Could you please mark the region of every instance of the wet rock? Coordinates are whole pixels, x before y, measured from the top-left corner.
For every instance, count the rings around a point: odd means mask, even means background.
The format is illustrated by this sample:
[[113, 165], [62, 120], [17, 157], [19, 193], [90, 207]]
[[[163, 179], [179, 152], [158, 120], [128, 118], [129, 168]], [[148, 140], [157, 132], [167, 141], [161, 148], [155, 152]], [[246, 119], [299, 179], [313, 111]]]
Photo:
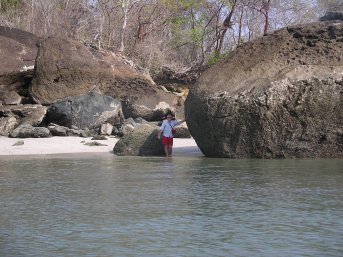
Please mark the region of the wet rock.
[[223, 61], [204, 72], [196, 84], [191, 89], [186, 102], [187, 122], [190, 132], [205, 155], [211, 157], [244, 158], [343, 158], [343, 145], [336, 131], [343, 127], [343, 103], [342, 99], [343, 87], [342, 75], [343, 71], [343, 23], [337, 22], [319, 22], [310, 24], [285, 28], [243, 45], [233, 52]]
[[159, 128], [155, 126], [148, 124], [142, 124], [137, 127], [132, 131], [121, 138], [116, 144], [113, 149], [114, 154], [122, 156], [160, 156], [164, 155], [164, 151], [163, 146], [161, 140], [157, 140], [157, 135]]

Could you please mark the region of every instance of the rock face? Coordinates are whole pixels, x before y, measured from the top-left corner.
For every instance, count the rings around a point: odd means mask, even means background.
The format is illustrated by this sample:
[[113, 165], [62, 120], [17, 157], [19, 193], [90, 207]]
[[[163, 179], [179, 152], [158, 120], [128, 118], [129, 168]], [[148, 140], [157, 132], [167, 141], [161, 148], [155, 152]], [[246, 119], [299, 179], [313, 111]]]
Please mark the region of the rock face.
[[33, 34], [17, 29], [6, 27], [0, 26], [0, 84], [14, 87], [17, 86], [16, 83], [20, 83], [24, 81], [26, 76], [33, 74], [33, 68], [37, 52], [37, 42], [38, 38]]
[[38, 38], [33, 34], [17, 29], [0, 26], [0, 97], [3, 104], [20, 104], [23, 96], [23, 100], [28, 99], [28, 87], [33, 75], [34, 65], [38, 49], [37, 44]]
[[120, 124], [123, 120], [122, 110], [120, 101], [116, 100], [109, 96], [101, 95], [93, 92], [82, 96], [68, 98], [67, 100], [54, 103], [49, 107], [46, 119], [47, 123], [53, 123], [70, 128], [75, 125], [78, 128], [87, 128], [91, 129], [96, 128], [100, 128], [101, 124], [109, 123], [113, 125]]
[[343, 158], [343, 23], [337, 22], [320, 22], [283, 29], [241, 46], [223, 61], [204, 72], [194, 87], [192, 87], [186, 101], [186, 109], [189, 130], [204, 154], [211, 157], [250, 158]]
[[[167, 108], [172, 108], [176, 103], [177, 96], [166, 93], [154, 83], [150, 77], [139, 71], [123, 61], [121, 57], [109, 52], [102, 52], [89, 49], [80, 43], [66, 39], [50, 37], [40, 43], [37, 57], [33, 82], [30, 91], [31, 97], [38, 103], [45, 104], [49, 104], [66, 99], [68, 97], [80, 96], [91, 91], [95, 91], [105, 95], [109, 95], [118, 100], [125, 100], [125, 105], [123, 105], [124, 116], [129, 117], [155, 118], [155, 109], [157, 109], [161, 102], [167, 102]], [[147, 107], [148, 111], [145, 109], [141, 112], [141, 106]]]
[[159, 130], [159, 127], [148, 124], [142, 124], [137, 127], [132, 131], [121, 138], [116, 144], [113, 149], [114, 154], [122, 156], [160, 156], [164, 155], [164, 151], [163, 146], [161, 140], [157, 140], [157, 134]]

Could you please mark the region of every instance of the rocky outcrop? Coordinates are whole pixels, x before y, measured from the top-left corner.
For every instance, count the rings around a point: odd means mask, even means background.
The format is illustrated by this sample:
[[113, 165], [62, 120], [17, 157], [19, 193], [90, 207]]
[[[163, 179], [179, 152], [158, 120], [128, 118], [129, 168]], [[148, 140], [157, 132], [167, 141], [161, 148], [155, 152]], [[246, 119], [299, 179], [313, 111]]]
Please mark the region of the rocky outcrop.
[[5, 119], [10, 117], [16, 120], [16, 125], [28, 124], [32, 126], [37, 126], [41, 125], [42, 122], [45, 117], [47, 111], [47, 107], [39, 105], [2, 105], [4, 106], [0, 106], [0, 120]]
[[343, 158], [343, 150], [343, 23], [337, 22], [320, 22], [311, 24], [286, 28], [265, 36], [257, 40], [242, 45], [224, 60], [203, 73], [198, 82], [191, 89], [186, 102], [186, 111], [188, 115], [188, 125], [190, 132], [205, 155], [212, 157], [248, 158]]
[[158, 126], [147, 124], [142, 124], [137, 127], [131, 132], [123, 136], [116, 144], [113, 149], [114, 154], [122, 156], [160, 156], [164, 155], [164, 150], [161, 141], [157, 139], [157, 134], [159, 130]]
[[[66, 99], [68, 97], [73, 97], [82, 95], [92, 91], [111, 96], [116, 99], [124, 101], [123, 108], [124, 115], [127, 117], [142, 117], [146, 119], [151, 119], [156, 117], [155, 110], [164, 101], [168, 106], [163, 108], [175, 109], [174, 107], [177, 103], [177, 96], [165, 93], [160, 87], [156, 86], [150, 77], [142, 72], [137, 70], [127, 63], [120, 57], [111, 52], [103, 52], [86, 48], [83, 44], [66, 39], [50, 37], [40, 43], [37, 57], [34, 77], [30, 92], [33, 99], [38, 103], [45, 104], [49, 104]], [[141, 109], [142, 105], [146, 109]]]
[[28, 124], [24, 124], [19, 126], [11, 132], [9, 136], [13, 138], [43, 138], [50, 137], [52, 136], [48, 128], [42, 127], [34, 127]]
[[17, 121], [16, 118], [12, 117], [2, 117], [4, 118], [0, 118], [0, 135], [4, 136], [8, 136], [11, 131], [14, 130], [17, 125]]
[[2, 90], [13, 95], [12, 92], [16, 92], [24, 98], [28, 96], [27, 88], [29, 83], [32, 78], [35, 59], [37, 54], [37, 43], [38, 39], [35, 35], [18, 29], [0, 26], [0, 85], [3, 85]]
[[18, 105], [20, 104], [22, 100], [20, 95], [15, 91], [8, 90], [4, 88], [4, 86], [0, 87], [0, 102], [5, 105]]
[[62, 101], [54, 103], [49, 107], [46, 119], [48, 123], [53, 123], [70, 128], [75, 125], [78, 128], [83, 128], [96, 129], [100, 128], [101, 124], [109, 123], [113, 125], [122, 123], [123, 119], [122, 110], [120, 101], [116, 100], [111, 97], [92, 92], [78, 97], [72, 97]]

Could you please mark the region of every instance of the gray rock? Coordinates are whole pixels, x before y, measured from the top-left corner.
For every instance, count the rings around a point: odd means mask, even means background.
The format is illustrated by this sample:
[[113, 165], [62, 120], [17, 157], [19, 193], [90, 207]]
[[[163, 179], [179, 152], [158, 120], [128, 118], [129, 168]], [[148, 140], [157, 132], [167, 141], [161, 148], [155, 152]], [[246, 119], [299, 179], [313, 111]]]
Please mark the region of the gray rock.
[[137, 124], [143, 124], [148, 123], [146, 120], [140, 117], [136, 118], [135, 117], [134, 122]]
[[14, 91], [0, 90], [0, 101], [5, 105], [19, 105], [21, 102], [21, 97], [18, 93]]
[[106, 136], [102, 135], [97, 135], [92, 138], [90, 139], [93, 140], [108, 140]]
[[343, 139], [337, 131], [343, 128], [343, 103], [342, 99], [343, 85], [342, 75], [343, 71], [343, 53], [342, 49], [343, 31], [343, 23], [320, 22], [311, 24], [286, 28], [265, 36], [255, 41], [244, 44], [231, 54], [223, 61], [204, 72], [195, 85], [191, 89], [186, 102], [187, 122], [190, 132], [205, 155], [211, 157], [244, 158], [343, 158]]
[[85, 136], [84, 132], [85, 134], [84, 130], [68, 129], [67, 132], [67, 136], [71, 136], [82, 137], [88, 137], [88, 135]]
[[61, 126], [54, 124], [49, 124], [48, 128], [50, 132], [53, 136], [66, 136], [68, 135], [67, 131], [68, 133], [69, 128], [62, 126]]
[[134, 132], [135, 127], [131, 124], [124, 124], [122, 127], [121, 131], [123, 136], [124, 135], [131, 133], [133, 130]]
[[21, 125], [15, 129], [10, 133], [10, 137], [15, 138], [43, 138], [50, 137], [52, 136], [48, 128], [42, 127], [32, 127], [32, 126], [28, 124], [25, 124]]
[[56, 124], [70, 128], [74, 126], [82, 129], [86, 128], [93, 129], [100, 129], [101, 124], [108, 123], [113, 125], [120, 124], [123, 120], [122, 110], [120, 102], [109, 96], [101, 95], [93, 92], [82, 96], [69, 98], [69, 99], [52, 104], [48, 110], [47, 117], [48, 122], [56, 123]]
[[28, 124], [32, 126], [40, 126], [45, 117], [45, 116], [47, 112], [47, 107], [39, 105], [33, 105], [27, 104], [29, 105], [20, 105], [16, 106], [12, 105], [6, 105], [0, 106], [0, 116], [8, 117], [12, 117], [16, 118], [18, 124], [20, 125], [24, 124]]
[[175, 127], [176, 132], [175, 134], [175, 138], [191, 138], [191, 134], [189, 132], [188, 128], [185, 126], [179, 126]]
[[83, 145], [92, 146], [106, 146], [108, 145], [104, 144], [94, 141], [95, 142], [88, 142]]
[[143, 124], [138, 126], [135, 130], [123, 136], [116, 144], [113, 149], [114, 154], [122, 156], [164, 156], [164, 149], [161, 140], [157, 140], [157, 134], [159, 130], [158, 126], [154, 126], [147, 124]]
[[112, 125], [108, 123], [104, 123], [106, 124], [101, 124], [100, 131], [100, 135], [111, 135], [113, 130], [113, 125]]
[[20, 140], [18, 141], [11, 146], [19, 146], [24, 145], [24, 141], [22, 140]]
[[4, 136], [8, 136], [11, 131], [17, 126], [17, 121], [15, 117], [2, 117], [4, 118], [0, 118], [0, 135]]

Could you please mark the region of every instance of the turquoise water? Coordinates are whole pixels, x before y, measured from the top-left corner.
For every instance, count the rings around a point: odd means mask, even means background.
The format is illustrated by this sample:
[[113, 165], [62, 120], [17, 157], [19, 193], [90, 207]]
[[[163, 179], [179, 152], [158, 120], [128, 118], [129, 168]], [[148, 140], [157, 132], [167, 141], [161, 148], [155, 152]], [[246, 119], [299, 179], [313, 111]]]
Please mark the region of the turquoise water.
[[73, 155], [56, 157], [0, 159], [0, 256], [192, 256], [343, 256], [343, 160], [237, 160], [177, 157], [172, 159], [160, 158], [119, 157], [105, 155]]

